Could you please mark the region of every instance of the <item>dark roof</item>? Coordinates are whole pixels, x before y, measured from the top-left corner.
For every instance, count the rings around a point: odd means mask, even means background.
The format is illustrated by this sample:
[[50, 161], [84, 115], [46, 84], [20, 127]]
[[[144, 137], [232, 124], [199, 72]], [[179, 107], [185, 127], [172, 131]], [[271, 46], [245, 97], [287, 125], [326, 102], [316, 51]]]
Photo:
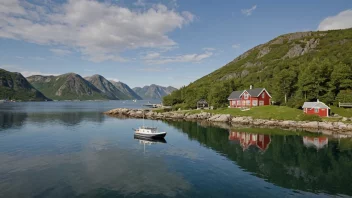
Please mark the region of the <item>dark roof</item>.
[[242, 91], [233, 91], [229, 97], [227, 98], [230, 99], [236, 99], [240, 98], [240, 95], [244, 92]]
[[250, 95], [254, 97], [258, 97], [261, 92], [262, 92], [264, 88], [253, 88], [255, 89], [246, 90]]
[[[243, 92], [246, 91], [252, 96], [255, 97], [259, 97], [259, 96], [262, 92], [262, 91], [267, 89], [263, 88], [255, 88], [253, 89], [246, 90], [240, 91], [233, 91], [229, 97], [228, 96], [228, 100], [237, 99], [239, 99]], [[271, 98], [271, 97], [267, 91], [266, 91], [268, 94], [270, 98]]]
[[196, 103], [199, 104], [207, 104], [207, 101], [205, 99], [201, 99]]
[[304, 102], [303, 106], [301, 107], [304, 108], [326, 108], [330, 109], [325, 103], [321, 102]]

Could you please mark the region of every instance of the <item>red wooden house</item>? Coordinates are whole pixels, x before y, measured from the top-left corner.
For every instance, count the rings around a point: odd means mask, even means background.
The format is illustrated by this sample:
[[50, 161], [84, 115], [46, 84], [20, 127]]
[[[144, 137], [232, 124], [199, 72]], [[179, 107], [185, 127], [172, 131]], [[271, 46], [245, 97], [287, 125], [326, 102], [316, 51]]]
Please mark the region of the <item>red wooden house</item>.
[[305, 114], [312, 114], [319, 115], [321, 117], [329, 117], [329, 110], [330, 108], [324, 103], [317, 100], [317, 102], [305, 102], [302, 107]]
[[237, 91], [233, 91], [229, 97], [228, 98], [230, 105], [229, 107], [233, 108], [250, 107], [259, 106], [270, 105], [270, 101], [271, 97], [267, 90], [264, 88], [258, 88], [252, 89], [252, 85], [249, 90]]

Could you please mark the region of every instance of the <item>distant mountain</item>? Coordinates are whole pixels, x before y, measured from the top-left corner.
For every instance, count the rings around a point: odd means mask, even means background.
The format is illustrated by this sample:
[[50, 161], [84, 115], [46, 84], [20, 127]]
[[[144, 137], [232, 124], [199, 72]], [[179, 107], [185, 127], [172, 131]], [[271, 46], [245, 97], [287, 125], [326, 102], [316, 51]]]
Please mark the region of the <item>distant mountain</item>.
[[41, 92], [36, 89], [28, 82], [26, 78], [22, 76], [22, 74], [14, 72], [10, 72], [2, 69], [0, 69], [0, 99], [11, 99], [27, 101], [40, 101], [49, 100], [48, 98], [44, 96]]
[[110, 82], [118, 89], [128, 97], [128, 99], [133, 99], [142, 100], [142, 97], [141, 97], [126, 84], [121, 82], [116, 82], [111, 80]]
[[137, 87], [133, 88], [133, 92], [134, 90], [138, 95], [144, 99], [160, 99], [165, 96], [170, 94], [174, 91], [178, 89], [175, 88], [170, 86], [168, 87], [164, 87], [157, 85], [153, 84], [149, 86], [144, 86], [143, 88], [139, 87]]
[[68, 73], [58, 76], [42, 76], [38, 75], [27, 77], [28, 81], [37, 89], [41, 91], [45, 96], [50, 98], [54, 100], [102, 100], [109, 98], [100, 90], [79, 75], [74, 73]]
[[85, 77], [85, 79], [95, 86], [97, 88], [103, 93], [111, 100], [118, 100], [133, 99], [127, 95], [118, 88], [111, 82], [104, 78], [103, 76], [97, 74], [89, 77]]

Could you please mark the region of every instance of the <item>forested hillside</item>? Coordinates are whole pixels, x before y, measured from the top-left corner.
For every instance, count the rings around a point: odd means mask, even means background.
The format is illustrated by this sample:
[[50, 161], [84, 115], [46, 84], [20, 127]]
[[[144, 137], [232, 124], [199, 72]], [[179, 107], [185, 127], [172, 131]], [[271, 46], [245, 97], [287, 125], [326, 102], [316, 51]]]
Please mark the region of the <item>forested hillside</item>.
[[10, 99], [28, 101], [39, 101], [50, 100], [42, 94], [42, 93], [37, 90], [29, 83], [25, 77], [24, 77], [19, 73], [15, 72], [11, 72], [1, 69], [0, 70], [0, 99]]
[[[304, 101], [312, 101], [318, 99], [329, 104], [340, 101], [343, 102], [352, 102], [352, 29], [312, 32], [305, 32], [293, 33], [280, 36], [264, 44], [256, 46], [238, 57], [229, 63], [215, 71], [182, 88], [163, 98], [164, 105], [177, 105], [177, 107], [186, 108], [195, 107], [198, 100], [202, 98], [206, 98], [211, 105], [217, 107], [228, 105], [227, 97], [234, 90], [248, 89], [250, 85], [257, 87], [264, 87], [271, 93], [272, 99], [276, 104], [296, 107], [300, 107]], [[285, 95], [287, 99], [285, 102]]]

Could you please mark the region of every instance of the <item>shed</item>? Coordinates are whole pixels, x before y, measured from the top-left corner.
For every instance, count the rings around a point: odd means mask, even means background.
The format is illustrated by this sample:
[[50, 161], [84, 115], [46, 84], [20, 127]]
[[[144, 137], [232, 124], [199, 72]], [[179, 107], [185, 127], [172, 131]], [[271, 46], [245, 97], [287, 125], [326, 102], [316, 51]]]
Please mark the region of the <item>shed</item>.
[[206, 100], [204, 99], [200, 99], [197, 103], [197, 109], [208, 109], [209, 107], [209, 106]]
[[329, 117], [329, 110], [330, 108], [324, 103], [317, 100], [317, 102], [305, 102], [302, 107], [305, 114], [312, 114], [319, 115], [321, 117]]

